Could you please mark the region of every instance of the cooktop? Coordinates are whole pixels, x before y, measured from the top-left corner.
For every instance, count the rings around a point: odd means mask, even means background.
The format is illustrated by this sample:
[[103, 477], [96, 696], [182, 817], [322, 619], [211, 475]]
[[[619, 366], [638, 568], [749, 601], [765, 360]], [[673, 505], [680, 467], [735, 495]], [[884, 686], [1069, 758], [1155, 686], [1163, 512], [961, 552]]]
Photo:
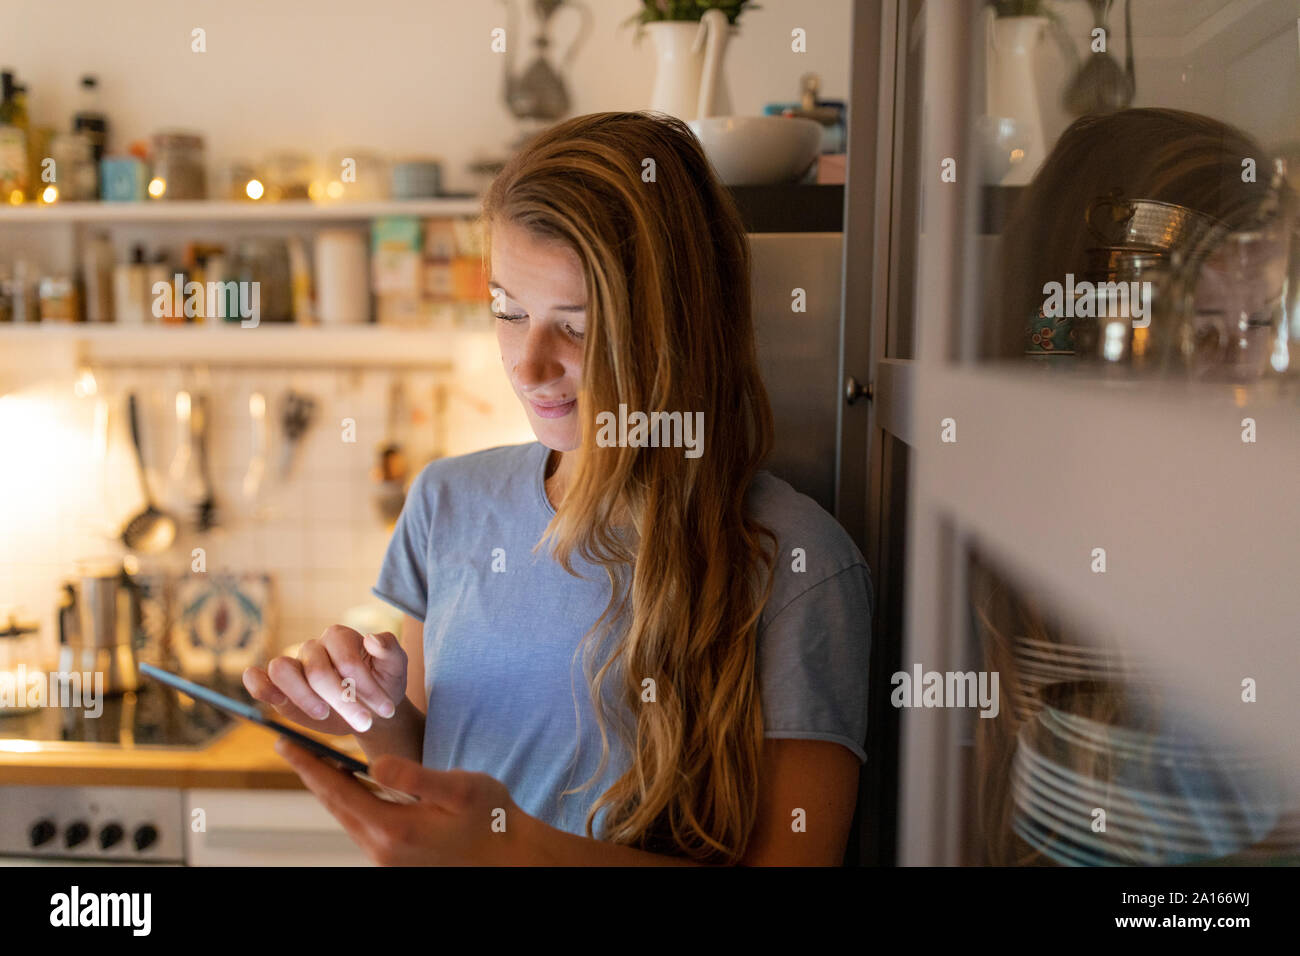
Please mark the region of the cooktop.
[[[0, 713], [0, 750], [15, 750], [17, 743], [25, 741], [39, 742], [42, 746], [94, 746], [128, 748], [203, 749], [231, 729], [236, 719], [201, 701], [196, 701], [169, 687], [142, 678], [141, 686], [135, 691], [113, 696], [103, 694], [95, 708], [50, 706], [17, 713]], [[215, 690], [251, 704], [256, 704], [239, 682], [201, 681]]]

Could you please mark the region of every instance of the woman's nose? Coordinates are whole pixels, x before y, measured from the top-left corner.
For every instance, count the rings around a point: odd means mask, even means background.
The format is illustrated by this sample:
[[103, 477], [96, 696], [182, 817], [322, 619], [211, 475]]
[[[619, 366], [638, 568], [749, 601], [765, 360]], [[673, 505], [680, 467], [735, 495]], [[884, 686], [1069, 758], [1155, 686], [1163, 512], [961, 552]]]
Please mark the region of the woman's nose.
[[516, 377], [520, 384], [526, 387], [540, 386], [564, 376], [564, 366], [555, 347], [555, 341], [549, 330], [544, 326], [538, 325], [529, 329], [520, 360], [516, 366]]

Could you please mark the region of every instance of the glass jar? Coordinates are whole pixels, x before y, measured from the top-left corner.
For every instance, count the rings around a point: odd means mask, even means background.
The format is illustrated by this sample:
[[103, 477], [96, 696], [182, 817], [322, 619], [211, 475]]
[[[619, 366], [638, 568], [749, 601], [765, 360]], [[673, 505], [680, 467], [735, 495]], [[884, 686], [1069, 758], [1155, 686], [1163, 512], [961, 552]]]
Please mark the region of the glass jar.
[[196, 134], [170, 131], [156, 134], [152, 139], [154, 156], [153, 171], [149, 187], [150, 196], [155, 199], [170, 200], [201, 200], [207, 198], [206, 179], [202, 137]]
[[1160, 364], [1167, 373], [1208, 381], [1248, 385], [1272, 372], [1285, 373], [1296, 363], [1291, 351], [1293, 317], [1288, 299], [1293, 298], [1297, 260], [1294, 216], [1287, 208], [1278, 208], [1272, 215], [1246, 228], [1234, 231], [1223, 228], [1190, 257], [1175, 253], [1170, 264], [1171, 279], [1157, 309], [1157, 321], [1176, 333], [1160, 347]]
[[91, 201], [98, 198], [94, 145], [90, 137], [83, 133], [61, 133], [53, 136], [49, 143], [50, 155], [54, 162], [55, 185], [58, 191], [58, 201]]
[[40, 318], [42, 322], [76, 322], [79, 318], [79, 299], [75, 282], [70, 276], [49, 276], [42, 279], [39, 284]]
[[282, 152], [269, 156], [264, 165], [266, 181], [267, 198], [273, 201], [298, 200], [306, 200], [310, 198], [311, 184], [321, 179], [321, 170], [310, 155], [291, 152]]

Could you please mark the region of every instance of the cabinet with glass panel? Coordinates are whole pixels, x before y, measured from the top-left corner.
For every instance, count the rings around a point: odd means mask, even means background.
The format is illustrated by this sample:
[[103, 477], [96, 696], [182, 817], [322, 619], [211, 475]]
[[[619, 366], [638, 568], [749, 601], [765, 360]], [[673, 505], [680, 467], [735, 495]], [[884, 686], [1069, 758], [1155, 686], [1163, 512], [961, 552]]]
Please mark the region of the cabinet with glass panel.
[[[897, 862], [1074, 865], [1281, 861], [1300, 859], [1300, 652], [1300, 386], [1300, 215], [1300, 9], [1293, 0], [1020, 0], [957, 4], [903, 0], [882, 6], [877, 89], [891, 121], [876, 139], [873, 187], [852, 178], [865, 164], [850, 157], [848, 244], [866, 227], [879, 239], [859, 297], [850, 270], [845, 321], [871, 325], [868, 544], [886, 606], [898, 606], [896, 670], [935, 679], [934, 705], [894, 703], [899, 724]], [[976, 706], [996, 673], [996, 707]]]

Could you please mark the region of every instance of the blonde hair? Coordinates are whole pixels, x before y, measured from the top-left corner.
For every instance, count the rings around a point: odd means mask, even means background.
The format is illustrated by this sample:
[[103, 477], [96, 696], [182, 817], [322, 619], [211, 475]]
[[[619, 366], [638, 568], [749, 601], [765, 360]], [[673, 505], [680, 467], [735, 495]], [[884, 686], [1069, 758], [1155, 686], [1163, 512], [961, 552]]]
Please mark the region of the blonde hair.
[[[573, 575], [573, 554], [604, 568], [611, 585], [610, 603], [584, 638], [586, 674], [602, 742], [600, 767], [579, 791], [603, 774], [610, 753], [606, 727], [613, 723], [632, 756], [631, 766], [592, 804], [585, 823], [588, 837], [599, 809], [606, 807], [602, 840], [710, 863], [736, 863], [744, 856], [755, 822], [764, 725], [758, 683], [756, 643], [759, 616], [771, 593], [776, 538], [744, 512], [746, 493], [773, 441], [772, 413], [758, 367], [750, 298], [750, 251], [743, 221], [687, 125], [670, 116], [636, 112], [603, 112], [573, 118], [536, 134], [506, 165], [485, 195], [481, 223], [489, 262], [492, 225], [505, 222], [574, 250], [584, 267], [588, 317], [578, 409], [582, 434], [572, 481], [537, 547], [549, 541], [558, 562]], [[705, 455], [691, 459], [676, 448], [598, 447], [596, 415], [622, 404], [633, 410], [703, 412]], [[633, 726], [606, 707], [605, 686], [617, 691]], [[656, 703], [642, 704], [643, 679], [654, 679]]]

